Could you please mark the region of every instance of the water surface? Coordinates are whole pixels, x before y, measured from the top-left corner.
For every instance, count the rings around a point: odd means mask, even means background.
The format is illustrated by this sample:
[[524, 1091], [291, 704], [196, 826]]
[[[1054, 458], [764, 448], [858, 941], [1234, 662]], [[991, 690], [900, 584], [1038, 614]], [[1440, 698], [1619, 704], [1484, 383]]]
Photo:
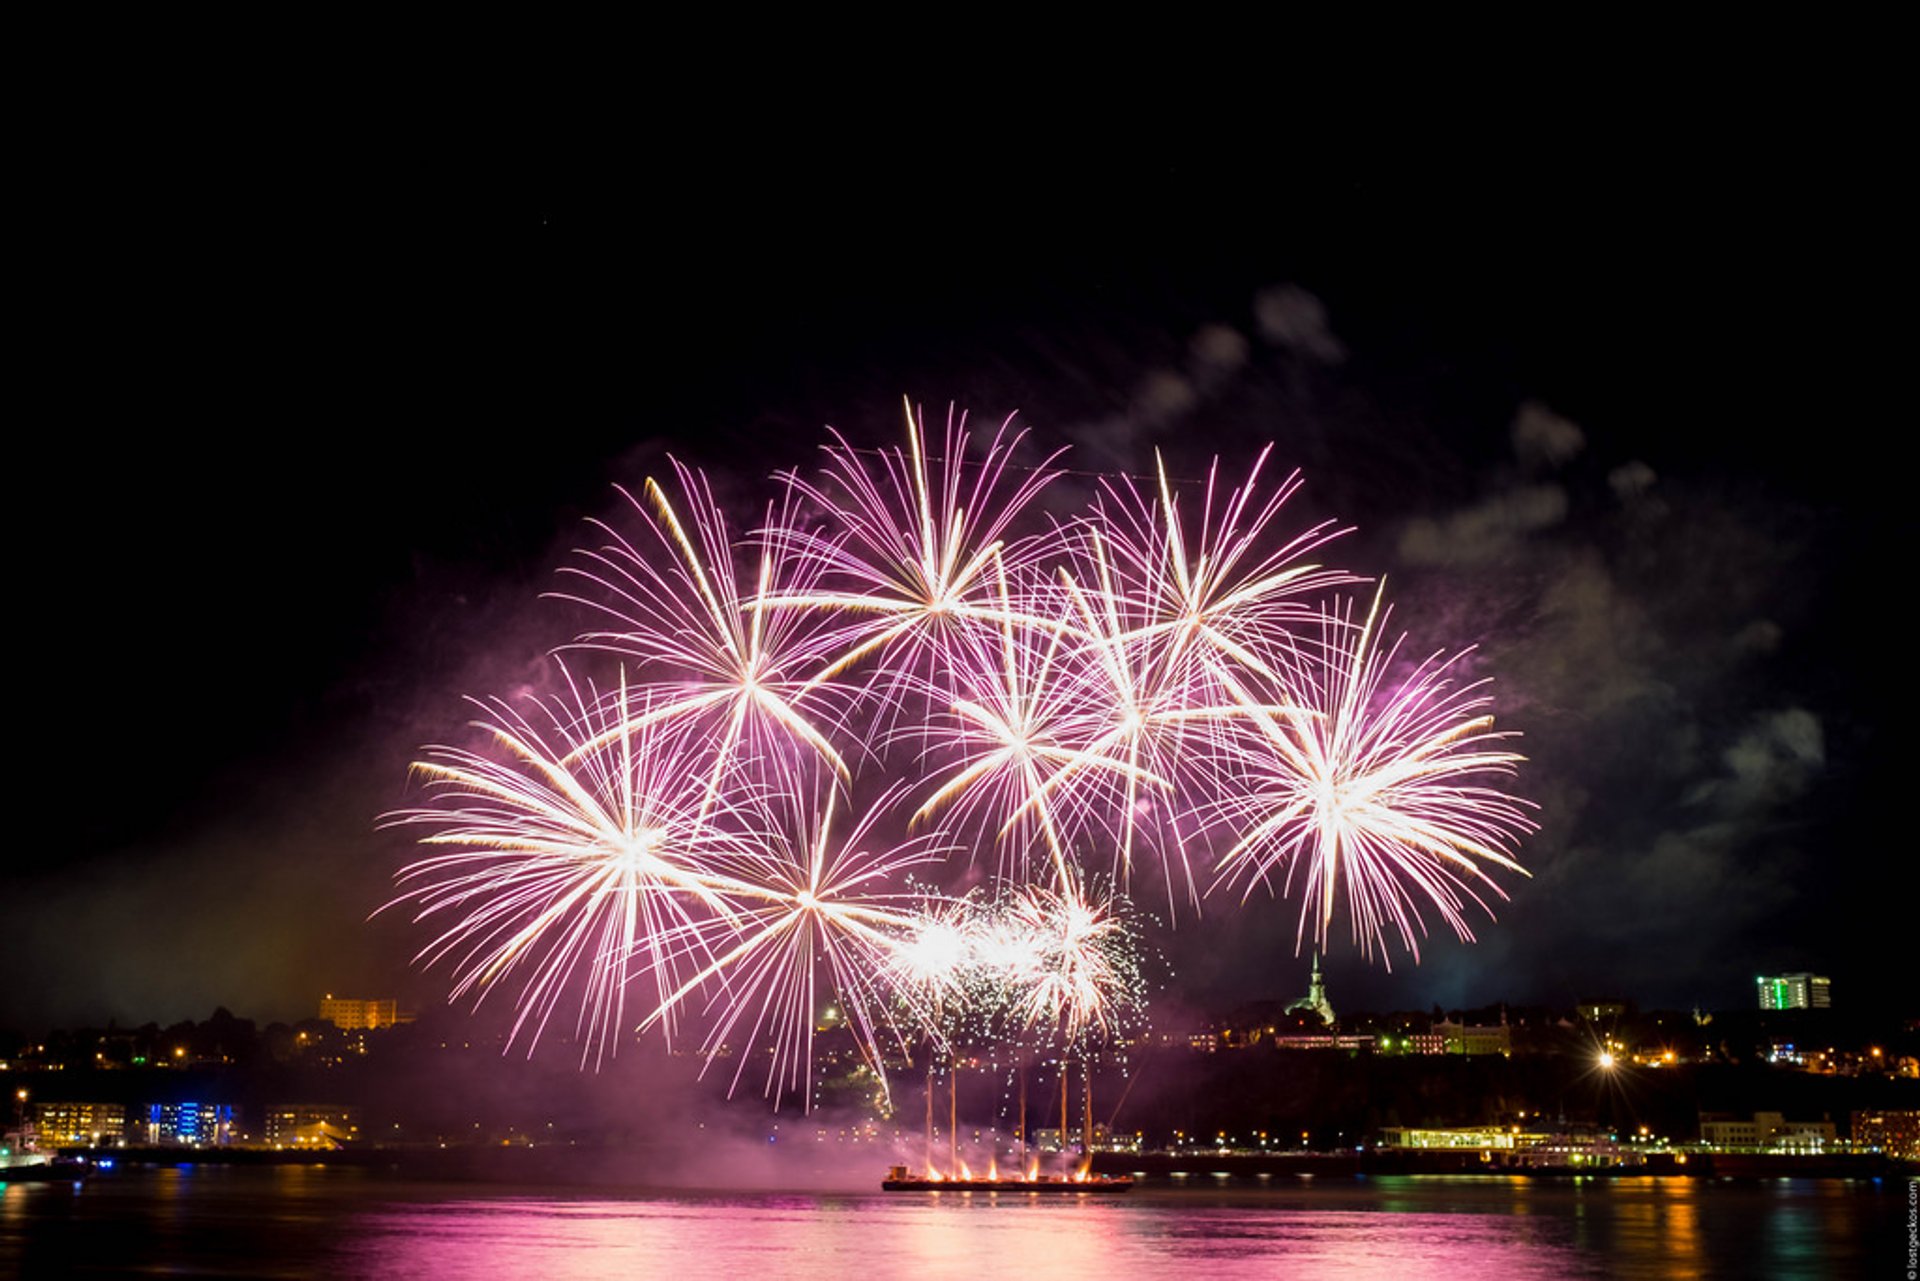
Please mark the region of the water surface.
[[1778, 1180], [1754, 1183], [1659, 1179], [1567, 1181], [1408, 1177], [1139, 1188], [1124, 1196], [1044, 1197], [1017, 1195], [564, 1190], [419, 1182], [372, 1169], [199, 1167], [121, 1170], [81, 1186], [12, 1184], [0, 1189], [0, 1275], [191, 1275], [256, 1277], [621, 1278], [785, 1277], [864, 1281], [999, 1277], [1416, 1277], [1449, 1274], [1510, 1278], [1888, 1277], [1903, 1273], [1907, 1187], [1903, 1181]]

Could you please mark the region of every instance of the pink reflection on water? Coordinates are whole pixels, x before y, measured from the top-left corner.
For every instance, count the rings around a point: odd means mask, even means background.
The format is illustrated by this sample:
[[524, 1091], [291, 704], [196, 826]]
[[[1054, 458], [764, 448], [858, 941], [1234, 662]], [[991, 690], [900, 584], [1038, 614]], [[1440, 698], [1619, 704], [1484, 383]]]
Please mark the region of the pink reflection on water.
[[405, 1279], [560, 1275], [589, 1278], [771, 1277], [932, 1281], [1010, 1270], [1053, 1278], [1155, 1276], [1278, 1276], [1321, 1278], [1458, 1272], [1514, 1278], [1561, 1277], [1594, 1271], [1569, 1255], [1564, 1241], [1511, 1214], [1396, 1212], [1252, 1204], [1194, 1204], [1188, 1199], [1044, 1198], [1020, 1194], [941, 1193], [898, 1197], [759, 1197], [620, 1201], [489, 1198], [401, 1207], [367, 1224], [348, 1267]]

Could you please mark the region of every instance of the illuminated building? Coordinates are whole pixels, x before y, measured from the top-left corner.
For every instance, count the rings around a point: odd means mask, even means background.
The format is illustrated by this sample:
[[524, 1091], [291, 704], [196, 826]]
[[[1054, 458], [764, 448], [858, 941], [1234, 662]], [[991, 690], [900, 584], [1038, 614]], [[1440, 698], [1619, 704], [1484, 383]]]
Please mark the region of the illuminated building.
[[1766, 1010], [1830, 1008], [1830, 979], [1804, 972], [1773, 976], [1763, 976], [1756, 978], [1759, 1009]]
[[1496, 1126], [1442, 1128], [1422, 1127], [1384, 1127], [1381, 1146], [1402, 1149], [1511, 1149], [1539, 1144], [1545, 1137], [1533, 1132], [1521, 1132], [1518, 1127]]
[[1730, 1114], [1703, 1113], [1701, 1117], [1701, 1142], [1717, 1148], [1731, 1150], [1816, 1151], [1835, 1142], [1835, 1127], [1829, 1119], [1816, 1122], [1787, 1122], [1782, 1113], [1762, 1111], [1745, 1120]]
[[1375, 1050], [1378, 1054], [1393, 1056], [1420, 1055], [1436, 1055], [1448, 1052], [1447, 1039], [1442, 1033], [1436, 1031], [1423, 1033], [1402, 1030], [1381, 1034], [1375, 1044]]
[[1446, 1052], [1450, 1054], [1475, 1055], [1499, 1054], [1510, 1057], [1512, 1051], [1511, 1032], [1503, 1011], [1501, 1023], [1496, 1025], [1472, 1025], [1443, 1021], [1433, 1024], [1433, 1031], [1443, 1038]]
[[1920, 1162], [1920, 1111], [1897, 1110], [1893, 1111], [1856, 1111], [1851, 1114], [1851, 1135], [1855, 1149], [1876, 1150], [1896, 1159]]
[[234, 1122], [234, 1108], [229, 1104], [173, 1103], [154, 1103], [147, 1106], [144, 1139], [149, 1145], [216, 1146], [227, 1146], [231, 1141]]
[[271, 1105], [265, 1112], [264, 1134], [267, 1142], [276, 1147], [338, 1148], [359, 1138], [358, 1109], [347, 1105], [294, 1103]]
[[1372, 1051], [1375, 1047], [1375, 1040], [1372, 1034], [1335, 1034], [1329, 1033], [1307, 1034], [1276, 1034], [1269, 1039], [1275, 1049], [1302, 1050], [1319, 1050]]
[[119, 1103], [47, 1102], [33, 1105], [33, 1120], [38, 1145], [42, 1148], [124, 1146], [126, 1131], [125, 1106]]
[[391, 1027], [404, 1019], [398, 1014], [395, 1000], [368, 1000], [349, 998], [337, 998], [328, 993], [320, 1002], [319, 1018], [343, 1030], [369, 1030]]

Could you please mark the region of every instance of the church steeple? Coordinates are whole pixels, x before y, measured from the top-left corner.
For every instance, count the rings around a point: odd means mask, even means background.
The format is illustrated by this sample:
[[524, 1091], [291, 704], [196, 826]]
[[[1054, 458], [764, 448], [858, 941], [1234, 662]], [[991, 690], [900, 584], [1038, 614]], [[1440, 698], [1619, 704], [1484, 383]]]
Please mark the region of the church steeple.
[[1335, 1022], [1335, 1014], [1327, 997], [1320, 965], [1320, 957], [1317, 951], [1313, 954], [1308, 993], [1286, 1006], [1286, 1012], [1310, 1011], [1318, 1015], [1324, 1024], [1331, 1025]]

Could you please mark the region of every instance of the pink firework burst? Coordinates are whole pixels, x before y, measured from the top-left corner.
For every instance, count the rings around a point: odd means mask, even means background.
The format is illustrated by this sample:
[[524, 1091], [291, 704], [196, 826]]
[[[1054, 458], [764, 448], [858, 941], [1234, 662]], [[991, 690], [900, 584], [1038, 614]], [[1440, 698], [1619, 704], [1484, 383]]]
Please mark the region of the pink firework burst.
[[667, 994], [642, 1027], [663, 1021], [697, 992], [706, 991], [704, 1052], [709, 1064], [726, 1049], [740, 1050], [733, 1083], [736, 1088], [747, 1068], [749, 1047], [769, 1050], [765, 1092], [777, 1106], [784, 1093], [798, 1090], [808, 1105], [814, 1041], [823, 1019], [846, 1030], [884, 1090], [886, 1078], [880, 1042], [885, 1033], [898, 1043], [906, 1038], [891, 1022], [889, 974], [894, 951], [916, 926], [919, 896], [899, 887], [904, 873], [945, 860], [952, 851], [930, 836], [892, 845], [877, 841], [875, 827], [893, 811], [900, 787], [879, 798], [857, 821], [844, 818], [840, 790], [829, 782], [825, 805], [816, 806], [795, 795], [781, 799], [787, 818], [770, 826], [770, 840], [754, 854], [745, 875], [725, 888], [729, 911], [688, 926], [707, 961]]
[[984, 835], [991, 830], [1002, 880], [1022, 884], [1029, 876], [1029, 851], [1042, 846], [1056, 884], [1066, 885], [1078, 864], [1071, 846], [1135, 782], [1166, 785], [1139, 768], [1097, 749], [1101, 705], [1087, 699], [1087, 677], [1079, 670], [1090, 648], [1073, 631], [1061, 592], [1044, 595], [1033, 586], [1017, 601], [1002, 566], [997, 572], [998, 616], [971, 661], [948, 672], [948, 686], [932, 690], [934, 700], [950, 700], [935, 722], [945, 728], [922, 758], [944, 764], [935, 789], [913, 817], [923, 823], [946, 811], [954, 826]]
[[826, 532], [788, 531], [778, 536], [809, 561], [818, 585], [814, 590], [773, 589], [756, 597], [755, 608], [776, 612], [801, 611], [837, 619], [832, 638], [833, 656], [814, 679], [826, 681], [872, 657], [874, 682], [885, 688], [915, 675], [934, 676], [966, 658], [965, 647], [972, 626], [999, 617], [991, 588], [996, 562], [1015, 570], [1039, 551], [1012, 536], [1017, 520], [1055, 476], [1052, 455], [1034, 469], [1015, 468], [1010, 463], [1025, 435], [1004, 422], [978, 460], [968, 459], [971, 440], [963, 417], [950, 414], [938, 455], [931, 452], [923, 416], [907, 405], [907, 449], [858, 450], [837, 434], [818, 480], [789, 475], [790, 488], [826, 515]]
[[1201, 896], [1189, 863], [1181, 797], [1212, 795], [1222, 787], [1215, 769], [1238, 722], [1284, 712], [1285, 702], [1276, 703], [1276, 668], [1286, 666], [1294, 644], [1291, 627], [1308, 614], [1302, 598], [1353, 578], [1301, 560], [1341, 532], [1324, 522], [1284, 542], [1273, 531], [1285, 504], [1300, 486], [1297, 474], [1265, 494], [1259, 477], [1268, 455], [1263, 451], [1243, 486], [1221, 493], [1215, 463], [1191, 515], [1184, 516], [1162, 460], [1157, 469], [1157, 500], [1144, 497], [1129, 479], [1105, 480], [1093, 515], [1078, 522], [1067, 545], [1073, 558], [1062, 579], [1075, 604], [1083, 705], [1103, 724], [1089, 739], [1087, 761], [1115, 761], [1125, 773], [1118, 804], [1106, 809], [1118, 878], [1130, 880], [1138, 841], [1146, 837], [1158, 851], [1170, 912], [1180, 896], [1197, 905]]
[[639, 714], [608, 719], [606, 734], [620, 734], [658, 722], [699, 735], [713, 745], [709, 793], [716, 800], [720, 779], [743, 758], [775, 769], [792, 762], [794, 748], [818, 756], [845, 777], [850, 769], [835, 743], [848, 741], [842, 720], [849, 702], [832, 687], [807, 680], [822, 655], [819, 621], [802, 613], [753, 610], [745, 605], [749, 596], [806, 589], [815, 563], [791, 552], [782, 521], [770, 521], [771, 536], [763, 539], [750, 593], [741, 591], [735, 547], [705, 475], [673, 461], [682, 497], [678, 506], [655, 480], [645, 484], [652, 511], [626, 494], [650, 536], [640, 548], [600, 521], [607, 543], [581, 554], [586, 563], [562, 569], [596, 588], [589, 596], [564, 596], [612, 616], [615, 627], [583, 636], [578, 644], [633, 656], [653, 682]]
[[641, 717], [625, 683], [607, 697], [576, 683], [563, 666], [567, 697], [535, 700], [526, 715], [499, 699], [476, 703], [492, 752], [433, 746], [414, 768], [429, 788], [429, 804], [388, 815], [384, 823], [429, 828], [420, 843], [444, 851], [419, 859], [398, 872], [399, 896], [387, 905], [411, 904], [417, 921], [435, 920], [442, 930], [416, 959], [453, 965], [453, 998], [472, 993], [477, 1000], [510, 978], [520, 980], [512, 1041], [525, 1037], [530, 1051], [569, 992], [578, 995], [574, 1033], [583, 1041], [582, 1060], [601, 1061], [619, 1042], [629, 978], [642, 970], [653, 974], [663, 997], [679, 985], [678, 974], [699, 961], [702, 928], [733, 916], [729, 893], [752, 887], [735, 873], [752, 866], [757, 844], [751, 806], [714, 810], [706, 765]]
[[1455, 686], [1449, 672], [1462, 656], [1432, 655], [1390, 684], [1387, 677], [1400, 645], [1380, 650], [1377, 631], [1383, 622], [1378, 591], [1364, 623], [1355, 626], [1349, 615], [1324, 615], [1322, 642], [1297, 660], [1293, 674], [1303, 712], [1256, 718], [1226, 764], [1246, 778], [1244, 789], [1219, 797], [1210, 814], [1236, 836], [1218, 862], [1216, 884], [1245, 882], [1244, 896], [1279, 875], [1287, 891], [1299, 876], [1304, 899], [1295, 941], [1324, 943], [1343, 887], [1356, 943], [1369, 956], [1392, 926], [1416, 962], [1426, 926], [1420, 908], [1429, 904], [1464, 941], [1474, 937], [1463, 913], [1469, 901], [1488, 911], [1481, 889], [1505, 898], [1482, 864], [1525, 875], [1511, 854], [1514, 841], [1534, 827], [1524, 803], [1496, 786], [1523, 759], [1504, 745], [1513, 736], [1494, 731], [1484, 681]]
[[1246, 672], [1272, 676], [1271, 660], [1291, 649], [1291, 628], [1313, 620], [1312, 597], [1329, 589], [1358, 581], [1352, 574], [1305, 561], [1345, 531], [1325, 521], [1287, 538], [1277, 532], [1278, 520], [1303, 483], [1297, 471], [1269, 489], [1260, 478], [1273, 447], [1261, 451], [1242, 486], [1223, 490], [1215, 460], [1197, 497], [1179, 494], [1156, 455], [1157, 490], [1151, 499], [1127, 479], [1104, 480], [1089, 524], [1113, 565], [1099, 574], [1103, 591], [1124, 598], [1131, 618], [1122, 639], [1139, 650], [1144, 668], [1180, 685], [1194, 684], [1201, 698], [1223, 703], [1239, 698]]
[[[1237, 486], [1212, 466], [1201, 481], [1104, 476], [1078, 516], [1038, 519], [1059, 454], [1028, 468], [1012, 420], [977, 440], [953, 412], [940, 435], [909, 404], [904, 445], [864, 451], [836, 434], [813, 474], [781, 473], [782, 494], [742, 540], [701, 472], [677, 463], [568, 567], [573, 599], [604, 619], [571, 648], [617, 654], [623, 665], [613, 690], [566, 679], [559, 699], [480, 703], [485, 746], [427, 748], [418, 768], [430, 795], [385, 821], [422, 829], [428, 850], [401, 871], [396, 899], [437, 930], [419, 958], [452, 966], [454, 997], [511, 991], [515, 1045], [570, 1017], [586, 1061], [612, 1052], [634, 1001], [642, 1028], [691, 1029], [708, 1061], [736, 1054], [733, 1086], [761, 1073], [774, 1105], [809, 1088], [819, 1028], [837, 1022], [883, 1087], [890, 1050], [1031, 1038], [1084, 1045], [1116, 1036], [1144, 1001], [1137, 928], [1122, 892], [1135, 874], [1164, 880], [1168, 913], [1217, 889], [1302, 894], [1295, 945], [1325, 942], [1343, 899], [1357, 946], [1369, 956], [1395, 934], [1417, 961], [1431, 912], [1468, 940], [1470, 907], [1486, 909], [1531, 823], [1528, 804], [1505, 791], [1519, 758], [1493, 727], [1485, 683], [1463, 681], [1461, 655], [1412, 662], [1381, 642], [1381, 596], [1363, 618], [1327, 594], [1362, 580], [1318, 562], [1341, 531], [1326, 523], [1287, 529], [1298, 475], [1276, 479], [1264, 450]], [[1088, 890], [1087, 866], [1111, 863], [1113, 896]]]

